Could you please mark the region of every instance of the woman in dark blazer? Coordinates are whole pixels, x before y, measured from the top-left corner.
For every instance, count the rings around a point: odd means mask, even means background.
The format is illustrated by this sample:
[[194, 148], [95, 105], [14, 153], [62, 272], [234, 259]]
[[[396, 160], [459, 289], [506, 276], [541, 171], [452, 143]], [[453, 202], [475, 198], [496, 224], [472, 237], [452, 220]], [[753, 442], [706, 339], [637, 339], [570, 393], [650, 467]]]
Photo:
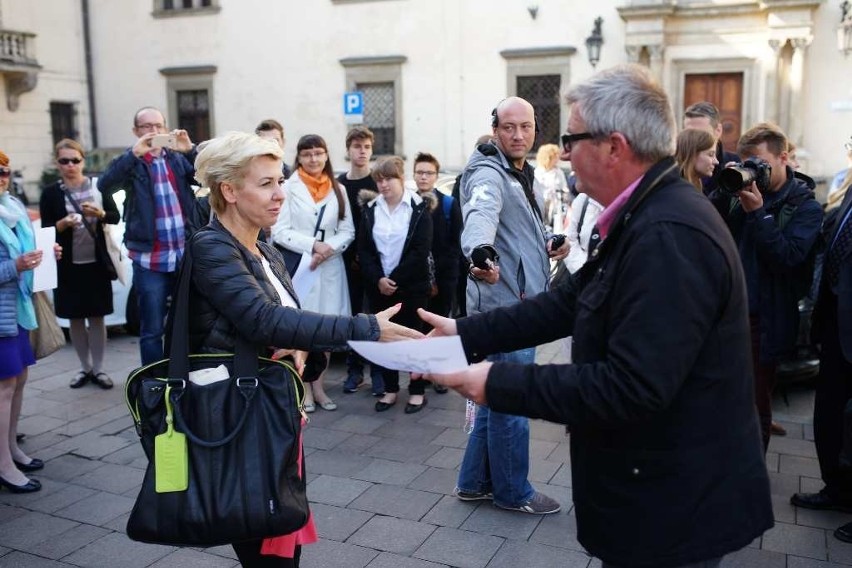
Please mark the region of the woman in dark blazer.
[[107, 335], [103, 317], [113, 312], [111, 279], [103, 262], [107, 262], [104, 223], [117, 224], [120, 218], [118, 210], [110, 194], [101, 194], [91, 179], [83, 174], [85, 163], [85, 154], [81, 145], [72, 139], [63, 139], [55, 146], [55, 160], [62, 179], [44, 189], [39, 203], [42, 226], [56, 228], [56, 242], [66, 251], [58, 265], [58, 287], [53, 291], [56, 315], [70, 320], [70, 337], [82, 367], [71, 379], [70, 388], [78, 388], [90, 381], [105, 389], [113, 388], [113, 382], [102, 368]]
[[[404, 188], [404, 163], [400, 157], [392, 156], [379, 160], [372, 173], [379, 189], [379, 196], [369, 190], [359, 192], [363, 212], [358, 238], [358, 251], [365, 288], [372, 311], [376, 312], [401, 303], [401, 309], [392, 321], [411, 328], [420, 329], [423, 323], [417, 314], [417, 308], [426, 308], [430, 289], [428, 256], [432, 246], [432, 228], [431, 211], [438, 203], [431, 195], [424, 197]], [[399, 371], [382, 369], [386, 394], [374, 405], [377, 412], [385, 411], [395, 404], [399, 390]], [[427, 402], [424, 395], [428, 381], [421, 379], [409, 382], [409, 400], [404, 412], [410, 414], [420, 411]]]

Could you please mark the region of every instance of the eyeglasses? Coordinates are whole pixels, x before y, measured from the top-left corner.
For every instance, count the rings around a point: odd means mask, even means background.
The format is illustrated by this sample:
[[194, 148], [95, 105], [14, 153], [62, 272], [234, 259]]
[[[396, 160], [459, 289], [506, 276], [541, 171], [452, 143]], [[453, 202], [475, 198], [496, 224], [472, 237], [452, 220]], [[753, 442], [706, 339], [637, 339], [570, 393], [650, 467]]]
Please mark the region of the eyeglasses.
[[430, 171], [418, 170], [414, 172], [415, 176], [429, 176], [429, 177], [438, 175], [436, 171]]
[[162, 123], [147, 123], [136, 125], [136, 128], [143, 130], [161, 130], [165, 128], [165, 125]]
[[7, 167], [0, 167], [0, 178], [7, 178], [11, 176], [11, 169]]
[[56, 161], [61, 165], [67, 165], [72, 164], [76, 165], [81, 163], [83, 160], [80, 158], [61, 158]]
[[314, 152], [303, 152], [299, 153], [299, 158], [305, 160], [318, 159], [322, 159], [326, 155], [326, 151], [321, 150]]
[[586, 132], [581, 133], [571, 134], [568, 133], [561, 135], [561, 140], [563, 148], [566, 152], [571, 152], [573, 143], [578, 141], [595, 138], [592, 133]]

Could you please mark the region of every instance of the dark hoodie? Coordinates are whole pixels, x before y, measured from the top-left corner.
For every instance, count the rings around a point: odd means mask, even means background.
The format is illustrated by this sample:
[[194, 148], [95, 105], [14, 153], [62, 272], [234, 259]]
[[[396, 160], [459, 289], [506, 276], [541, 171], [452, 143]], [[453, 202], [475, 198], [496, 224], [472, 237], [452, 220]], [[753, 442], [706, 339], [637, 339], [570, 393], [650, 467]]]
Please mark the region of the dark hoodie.
[[794, 346], [798, 327], [798, 305], [804, 280], [810, 281], [813, 268], [812, 250], [819, 234], [823, 216], [822, 208], [816, 200], [813, 191], [815, 185], [812, 179], [787, 167], [787, 183], [778, 192], [763, 194], [764, 204], [760, 209], [747, 213], [741, 207], [738, 200], [716, 192], [711, 198], [727, 223], [738, 246], [746, 278], [750, 315], [759, 316], [761, 329], [761, 361], [774, 362]]

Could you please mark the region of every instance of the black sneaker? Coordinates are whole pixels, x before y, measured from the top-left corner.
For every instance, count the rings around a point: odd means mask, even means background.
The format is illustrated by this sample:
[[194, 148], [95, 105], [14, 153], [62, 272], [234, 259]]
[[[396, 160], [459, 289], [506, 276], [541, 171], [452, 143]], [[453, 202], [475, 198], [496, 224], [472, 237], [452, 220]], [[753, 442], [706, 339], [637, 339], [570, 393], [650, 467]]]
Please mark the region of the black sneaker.
[[490, 492], [480, 491], [482, 492], [474, 492], [461, 490], [455, 487], [454, 494], [459, 500], [468, 501], [493, 500], [493, 494]]

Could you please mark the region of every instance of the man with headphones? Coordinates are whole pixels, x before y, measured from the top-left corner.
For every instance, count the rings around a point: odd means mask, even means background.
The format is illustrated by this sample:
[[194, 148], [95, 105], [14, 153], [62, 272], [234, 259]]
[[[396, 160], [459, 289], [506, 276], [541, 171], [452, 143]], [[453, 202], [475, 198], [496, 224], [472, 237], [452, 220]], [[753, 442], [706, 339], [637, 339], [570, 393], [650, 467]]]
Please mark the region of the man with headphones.
[[[569, 253], [562, 234], [555, 237], [545, 230], [541, 211], [533, 193], [534, 169], [525, 161], [534, 144], [538, 130], [532, 105], [520, 97], [510, 97], [500, 102], [492, 112], [492, 140], [477, 147], [461, 177], [461, 198], [464, 226], [461, 238], [463, 254], [472, 261], [467, 287], [467, 312], [472, 314], [514, 304], [548, 289], [551, 259], [561, 260]], [[494, 412], [482, 405], [476, 409], [475, 419], [459, 474], [456, 496], [465, 501], [492, 500], [497, 507], [533, 514], [550, 514], [560, 511], [560, 503], [535, 490], [527, 479], [529, 468], [529, 425], [528, 418]], [[530, 364], [534, 362], [535, 348], [491, 355], [488, 360]]]

